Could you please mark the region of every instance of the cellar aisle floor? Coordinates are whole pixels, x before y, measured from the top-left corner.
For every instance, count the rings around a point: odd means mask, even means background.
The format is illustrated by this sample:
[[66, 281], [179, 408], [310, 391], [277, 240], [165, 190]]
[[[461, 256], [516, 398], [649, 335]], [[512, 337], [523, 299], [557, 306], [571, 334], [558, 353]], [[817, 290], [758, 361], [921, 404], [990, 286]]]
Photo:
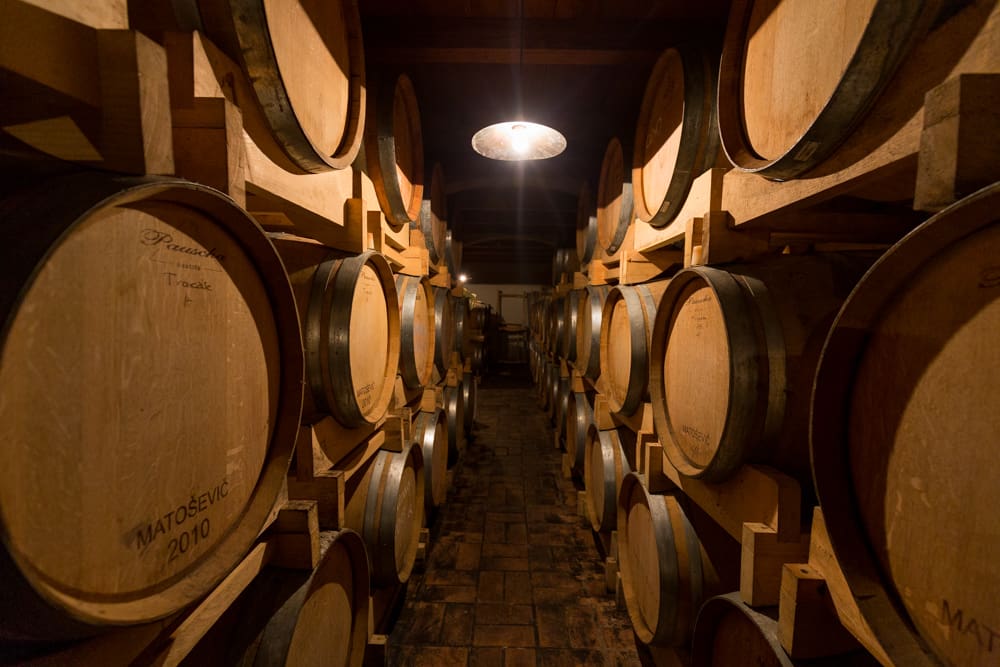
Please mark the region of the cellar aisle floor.
[[553, 447], [553, 431], [538, 404], [526, 371], [521, 374], [488, 376], [481, 381], [475, 436], [456, 468], [447, 501], [430, 523], [431, 549], [425, 564], [412, 575], [403, 607], [388, 642], [388, 665], [503, 667], [522, 666], [641, 665], [627, 612], [616, 607], [613, 596], [605, 592], [604, 571], [591, 530], [577, 514], [577, 489], [561, 474], [561, 453]]

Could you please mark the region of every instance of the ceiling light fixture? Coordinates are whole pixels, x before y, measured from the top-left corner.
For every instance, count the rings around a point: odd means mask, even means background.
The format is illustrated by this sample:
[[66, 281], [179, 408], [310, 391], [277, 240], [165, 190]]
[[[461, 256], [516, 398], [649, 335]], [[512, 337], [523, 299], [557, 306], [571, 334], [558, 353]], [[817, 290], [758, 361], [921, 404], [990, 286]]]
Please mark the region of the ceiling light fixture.
[[[565, 137], [558, 131], [545, 125], [521, 120], [515, 120], [491, 124], [475, 133], [471, 142], [474, 150], [487, 158], [506, 161], [517, 161], [545, 159], [557, 156], [565, 150], [567, 143]], [[517, 75], [515, 80], [518, 104], [523, 99], [521, 82], [523, 70], [524, 34], [523, 0], [519, 9], [519, 58]]]

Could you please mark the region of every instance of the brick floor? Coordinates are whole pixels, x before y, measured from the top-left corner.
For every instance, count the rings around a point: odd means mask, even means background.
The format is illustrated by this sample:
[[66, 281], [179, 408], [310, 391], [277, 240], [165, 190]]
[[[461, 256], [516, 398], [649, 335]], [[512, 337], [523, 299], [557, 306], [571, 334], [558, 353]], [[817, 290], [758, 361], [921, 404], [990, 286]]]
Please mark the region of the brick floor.
[[553, 448], [553, 433], [526, 379], [518, 386], [508, 378], [492, 382], [488, 377], [480, 387], [477, 430], [454, 474], [447, 501], [431, 522], [431, 549], [423, 568], [416, 568], [408, 587], [406, 600], [387, 644], [389, 665], [449, 665], [477, 667], [607, 666], [625, 667], [649, 663], [639, 657], [627, 615], [604, 591], [604, 571], [589, 526], [576, 514], [577, 488], [561, 474], [561, 453]]

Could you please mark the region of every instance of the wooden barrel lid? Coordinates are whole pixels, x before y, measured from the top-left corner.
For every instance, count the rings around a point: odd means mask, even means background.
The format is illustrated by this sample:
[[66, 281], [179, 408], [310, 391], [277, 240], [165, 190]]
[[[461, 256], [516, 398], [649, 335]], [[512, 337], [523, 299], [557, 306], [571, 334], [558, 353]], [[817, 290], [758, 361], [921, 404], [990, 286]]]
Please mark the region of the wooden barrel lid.
[[[4, 576], [8, 592], [0, 614], [0, 634], [86, 634], [91, 626], [139, 623], [167, 616], [204, 595], [239, 562], [268, 517], [283, 482], [302, 409], [302, 349], [294, 298], [278, 255], [255, 221], [214, 190], [175, 179], [118, 179], [91, 172], [57, 181], [0, 205], [0, 257], [7, 275], [0, 297], [0, 315], [4, 320], [0, 352], [0, 426], [4, 465], [0, 474], [0, 509], [7, 565], [18, 569]], [[58, 610], [31, 612], [35, 604], [21, 594]]]
[[435, 331], [433, 293], [427, 279], [412, 276], [396, 275], [396, 286], [399, 299], [400, 323], [400, 356], [399, 371], [407, 387], [416, 388], [428, 385], [431, 381], [434, 365], [435, 343]]
[[[242, 66], [275, 141], [283, 154], [277, 161], [285, 167], [289, 159], [294, 167], [308, 174], [349, 167], [359, 152], [365, 125], [366, 103], [365, 62], [357, 0], [326, 2], [315, 0], [197, 0], [202, 29]], [[273, 142], [266, 138], [256, 142], [266, 153]]]
[[1000, 470], [994, 463], [992, 446], [1000, 429], [1000, 354], [995, 343], [1000, 326], [1000, 217], [1000, 185], [995, 184], [945, 209], [902, 239], [872, 267], [845, 303], [826, 342], [814, 387], [810, 440], [815, 482], [834, 550], [866, 621], [897, 665], [976, 664], [987, 658], [986, 629], [1000, 628], [1000, 578], [993, 565], [1000, 546], [1000, 535], [986, 509], [1000, 505]]
[[609, 292], [602, 311], [600, 341], [600, 365], [607, 389], [607, 396], [612, 413], [631, 415], [636, 411], [647, 393], [648, 377], [649, 341], [657, 307], [657, 298], [663, 289], [654, 293], [648, 285], [618, 285]]
[[780, 180], [795, 178], [826, 159], [860, 122], [906, 56], [913, 44], [930, 25], [942, 4], [936, 0], [907, 2], [896, 0], [835, 1], [818, 3], [735, 0], [731, 6], [719, 74], [718, 117], [721, 139], [728, 158], [738, 169]]
[[636, 217], [656, 227], [663, 227], [674, 219], [687, 198], [693, 180], [714, 163], [719, 148], [718, 133], [714, 118], [715, 72], [714, 60], [706, 50], [693, 44], [665, 50], [655, 64], [646, 87], [636, 130], [632, 169], [632, 182]]
[[447, 494], [448, 444], [447, 423], [444, 410], [437, 409], [432, 412], [421, 411], [417, 416], [415, 422], [415, 441], [421, 445], [424, 461], [425, 485], [425, 511], [443, 505]]
[[576, 367], [582, 370], [585, 377], [596, 380], [600, 373], [600, 340], [601, 326], [604, 304], [611, 289], [607, 284], [596, 286], [587, 286], [580, 294], [579, 298], [581, 302], [577, 320], [576, 343]]
[[229, 664], [260, 666], [277, 665], [325, 665], [349, 667], [361, 667], [367, 643], [370, 591], [368, 558], [362, 538], [352, 530], [320, 533], [321, 559], [313, 572], [279, 568], [267, 568], [241, 596], [237, 603], [242, 613], [231, 636], [226, 638]]
[[624, 240], [634, 213], [634, 208], [632, 184], [626, 180], [625, 160], [621, 142], [616, 138], [612, 138], [607, 147], [601, 167], [597, 195], [597, 235], [600, 246], [609, 255], [616, 253]]
[[442, 378], [446, 373], [450, 364], [455, 337], [455, 313], [450, 292], [447, 288], [437, 287], [434, 290], [434, 299], [433, 303], [434, 311], [435, 341], [435, 363]]
[[628, 473], [622, 480], [618, 501], [619, 564], [629, 615], [638, 638], [645, 644], [679, 646], [688, 643], [694, 622], [694, 617], [703, 597], [703, 580], [705, 576], [700, 543], [694, 530], [675, 498], [668, 495], [650, 494], [636, 473]]
[[305, 325], [309, 378], [313, 399], [321, 411], [328, 411], [341, 423], [351, 428], [376, 423], [385, 415], [391, 398], [400, 356], [400, 317], [397, 294], [390, 267], [383, 256], [372, 250], [353, 257], [324, 261], [315, 271]]
[[631, 470], [622, 448], [618, 430], [599, 430], [593, 422], [587, 427], [583, 452], [584, 471], [583, 478], [587, 496], [588, 517], [594, 530], [600, 532], [615, 530], [617, 526], [617, 502], [622, 480]]
[[445, 256], [445, 237], [447, 229], [447, 198], [443, 168], [436, 162], [431, 173], [430, 197], [423, 200], [420, 211], [419, 226], [424, 235], [425, 243], [429, 253], [430, 262], [435, 265], [439, 265]]
[[586, 439], [589, 427], [594, 423], [593, 409], [586, 393], [582, 392], [575, 392], [571, 390], [567, 398], [565, 424], [565, 450], [569, 458], [570, 464], [573, 470], [583, 473], [585, 465], [584, 457], [585, 455]]
[[423, 524], [425, 497], [425, 481], [422, 448], [409, 443], [400, 453], [381, 450], [376, 454], [363, 484], [367, 484], [363, 523], [360, 531], [365, 541], [372, 568], [372, 584], [381, 587], [405, 583], [411, 574], [419, 544], [419, 534]]
[[424, 189], [424, 159], [420, 113], [414, 88], [408, 76], [402, 74], [397, 78], [383, 80], [368, 97], [369, 115], [371, 119], [365, 131], [365, 167], [373, 182], [377, 198], [388, 223], [396, 228], [419, 221]]
[[586, 266], [592, 260], [597, 242], [597, 220], [593, 194], [588, 183], [584, 182], [579, 193], [576, 221], [576, 246], [577, 256], [581, 265]]
[[449, 466], [456, 464], [464, 448], [464, 438], [463, 434], [465, 421], [462, 383], [460, 380], [457, 387], [446, 386], [444, 390], [444, 405], [448, 434]]
[[464, 372], [462, 386], [463, 391], [464, 417], [463, 422], [464, 430], [467, 438], [472, 438], [475, 424], [475, 418], [477, 413], [478, 391], [477, 382], [475, 377], [472, 372]]

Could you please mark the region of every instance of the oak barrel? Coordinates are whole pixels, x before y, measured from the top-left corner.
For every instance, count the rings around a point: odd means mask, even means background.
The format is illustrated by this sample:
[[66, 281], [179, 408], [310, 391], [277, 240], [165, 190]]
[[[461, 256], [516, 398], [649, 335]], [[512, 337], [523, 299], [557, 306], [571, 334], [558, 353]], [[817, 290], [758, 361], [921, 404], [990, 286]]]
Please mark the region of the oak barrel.
[[368, 120], [364, 136], [364, 167], [373, 182], [377, 199], [388, 224], [396, 229], [419, 221], [424, 191], [424, 158], [419, 107], [411, 80], [403, 73], [396, 78], [386, 78], [368, 89]]
[[582, 474], [584, 469], [584, 459], [587, 433], [589, 428], [594, 422], [593, 408], [589, 398], [585, 392], [575, 392], [571, 389], [568, 393], [566, 402], [564, 431], [565, 435], [565, 449], [572, 469]]
[[418, 226], [424, 237], [425, 245], [428, 251], [430, 263], [434, 265], [440, 265], [445, 258], [445, 240], [447, 228], [447, 199], [443, 169], [439, 163], [435, 163], [432, 170], [430, 186], [430, 197], [423, 200], [420, 211], [419, 224], [415, 222], [413, 226]]
[[436, 409], [431, 412], [420, 411], [414, 421], [415, 441], [421, 445], [424, 462], [425, 490], [425, 509], [428, 511], [444, 503], [447, 492], [447, 474], [449, 459], [449, 451], [447, 419], [444, 410]]
[[449, 465], [456, 464], [464, 450], [466, 441], [464, 436], [465, 422], [465, 412], [464, 395], [461, 378], [455, 387], [445, 385], [444, 392], [444, 407], [446, 419], [448, 438]]
[[249, 122], [246, 129], [261, 149], [283, 167], [303, 173], [316, 173], [349, 167], [359, 153], [366, 123], [366, 85], [364, 52], [357, 0], [318, 2], [314, 0], [197, 0], [197, 11], [185, 19], [194, 23], [189, 28], [203, 31], [242, 67], [255, 96], [254, 101], [268, 124], [266, 136]]
[[556, 285], [561, 282], [564, 275], [573, 273], [579, 270], [580, 264], [575, 248], [558, 248], [554, 250], [553, 259], [552, 285]]
[[586, 267], [593, 258], [597, 243], [597, 219], [593, 193], [588, 183], [584, 181], [578, 199], [576, 221], [576, 245], [577, 257], [582, 267]]
[[618, 430], [600, 430], [592, 423], [586, 428], [584, 445], [581, 449], [583, 466], [583, 479], [586, 492], [587, 515], [595, 532], [605, 532], [617, 529], [618, 518], [617, 503], [622, 481], [631, 470], [623, 449]]
[[585, 288], [579, 292], [578, 298], [580, 302], [577, 315], [575, 366], [586, 377], [596, 381], [600, 374], [600, 346], [601, 326], [604, 304], [612, 287], [608, 285], [592, 285]]
[[424, 520], [425, 490], [424, 462], [421, 445], [410, 443], [399, 452], [381, 450], [376, 453], [350, 497], [345, 512], [345, 525], [361, 534], [364, 540], [370, 562], [373, 587], [393, 586], [408, 581], [414, 565]]
[[299, 304], [306, 358], [306, 377], [308, 386], [305, 414], [310, 420], [328, 413], [348, 428], [377, 423], [385, 415], [392, 397], [393, 387], [400, 360], [400, 312], [397, 293], [390, 267], [384, 257], [374, 251], [345, 256], [308, 240], [280, 235], [272, 235], [284, 261]]
[[453, 239], [452, 230], [446, 230], [445, 235], [445, 263], [448, 270], [452, 277], [457, 278], [460, 274], [462, 263], [462, 242]]
[[564, 298], [563, 324], [558, 347], [558, 354], [567, 361], [572, 362], [576, 360], [576, 348], [578, 321], [580, 306], [580, 290], [575, 290], [568, 293]]
[[431, 383], [435, 360], [435, 342], [434, 293], [427, 279], [411, 276], [397, 275], [395, 281], [399, 304], [400, 326], [400, 345], [399, 372], [405, 384], [411, 388], [419, 388]]
[[694, 179], [715, 164], [720, 149], [714, 107], [717, 72], [717, 56], [701, 45], [691, 43], [664, 50], [655, 64], [646, 86], [636, 129], [632, 168], [632, 184], [636, 217], [654, 227], [662, 227], [673, 221], [686, 200]]
[[455, 336], [455, 313], [450, 290], [442, 287], [435, 287], [433, 300], [434, 312], [435, 345], [434, 362], [438, 369], [439, 373], [442, 377], [446, 374], [451, 362], [451, 354], [454, 346]]
[[471, 335], [471, 322], [470, 299], [460, 296], [452, 298], [452, 303], [454, 310], [454, 325], [453, 351], [458, 353], [460, 358], [464, 361], [468, 348]]
[[736, 168], [778, 180], [792, 179], [806, 172], [825, 160], [861, 121], [913, 46], [935, 19], [942, 4], [939, 0], [839, 0], [815, 3], [786, 0], [735, 0], [731, 5], [720, 66], [718, 94], [718, 120], [721, 139], [727, 156]]
[[637, 473], [630, 472], [622, 479], [617, 507], [617, 525], [619, 544], [619, 564], [626, 603], [633, 627], [639, 640], [646, 644], [661, 646], [683, 646], [690, 640], [696, 613], [707, 593], [714, 585], [714, 572], [691, 525], [674, 496], [649, 494]]
[[104, 626], [142, 623], [172, 614], [206, 594], [240, 561], [267, 520], [284, 481], [302, 409], [303, 355], [294, 298], [279, 256], [259, 226], [229, 199], [203, 186], [171, 178], [119, 178], [89, 172], [53, 181], [0, 202], [0, 260], [6, 276], [0, 294], [0, 450], [0, 523], [4, 537], [0, 565], [5, 590], [0, 603], [0, 636], [11, 639], [84, 636]]
[[752, 665], [760, 667], [877, 667], [879, 663], [869, 654], [862, 650], [856, 652], [820, 658], [801, 660], [792, 660], [779, 643], [777, 609], [771, 606], [758, 610], [746, 605], [738, 592], [712, 597], [704, 603], [698, 613], [695, 625], [692, 647], [691, 662], [692, 667], [730, 667], [736, 665]]
[[227, 664], [258, 667], [312, 665], [361, 667], [368, 642], [368, 618], [370, 602], [369, 566], [364, 541], [352, 529], [336, 532], [324, 532], [319, 534], [321, 554], [320, 561], [313, 571], [268, 567], [238, 599], [235, 606], [242, 612], [235, 624], [235, 631], [224, 641], [228, 648]]
[[636, 411], [647, 396], [648, 385], [650, 340], [658, 302], [670, 280], [638, 285], [620, 285], [611, 289], [605, 301], [601, 317], [600, 358], [601, 377], [604, 378], [610, 408], [615, 414], [630, 415]]
[[597, 193], [597, 211], [596, 216], [598, 244], [609, 255], [615, 254], [621, 247], [634, 214], [634, 205], [632, 183], [628, 181], [632, 176], [626, 172], [625, 158], [621, 143], [618, 138], [612, 138], [608, 145], [602, 162]]
[[898, 242], [871, 268], [845, 302], [826, 340], [813, 388], [810, 441], [816, 489], [834, 550], [866, 623], [897, 665], [980, 665], [995, 659], [988, 646], [1000, 625], [1000, 576], [993, 565], [1000, 548], [1000, 531], [988, 508], [1000, 506], [1000, 471], [995, 463], [995, 445], [1000, 428], [1000, 351], [996, 346], [1000, 322], [1000, 184], [994, 184], [943, 210]]
[[870, 263], [868, 256], [827, 255], [775, 256], [749, 265], [731, 265], [724, 268], [690, 267], [675, 275], [659, 303], [651, 342], [650, 391], [655, 427], [671, 464], [684, 475], [720, 482], [746, 462], [767, 462], [807, 484], [810, 478], [807, 444], [809, 397], [819, 352], [831, 322], [846, 297]]
[[472, 438], [477, 413], [478, 397], [478, 384], [477, 379], [472, 372], [464, 372], [462, 379], [463, 426], [467, 438]]

